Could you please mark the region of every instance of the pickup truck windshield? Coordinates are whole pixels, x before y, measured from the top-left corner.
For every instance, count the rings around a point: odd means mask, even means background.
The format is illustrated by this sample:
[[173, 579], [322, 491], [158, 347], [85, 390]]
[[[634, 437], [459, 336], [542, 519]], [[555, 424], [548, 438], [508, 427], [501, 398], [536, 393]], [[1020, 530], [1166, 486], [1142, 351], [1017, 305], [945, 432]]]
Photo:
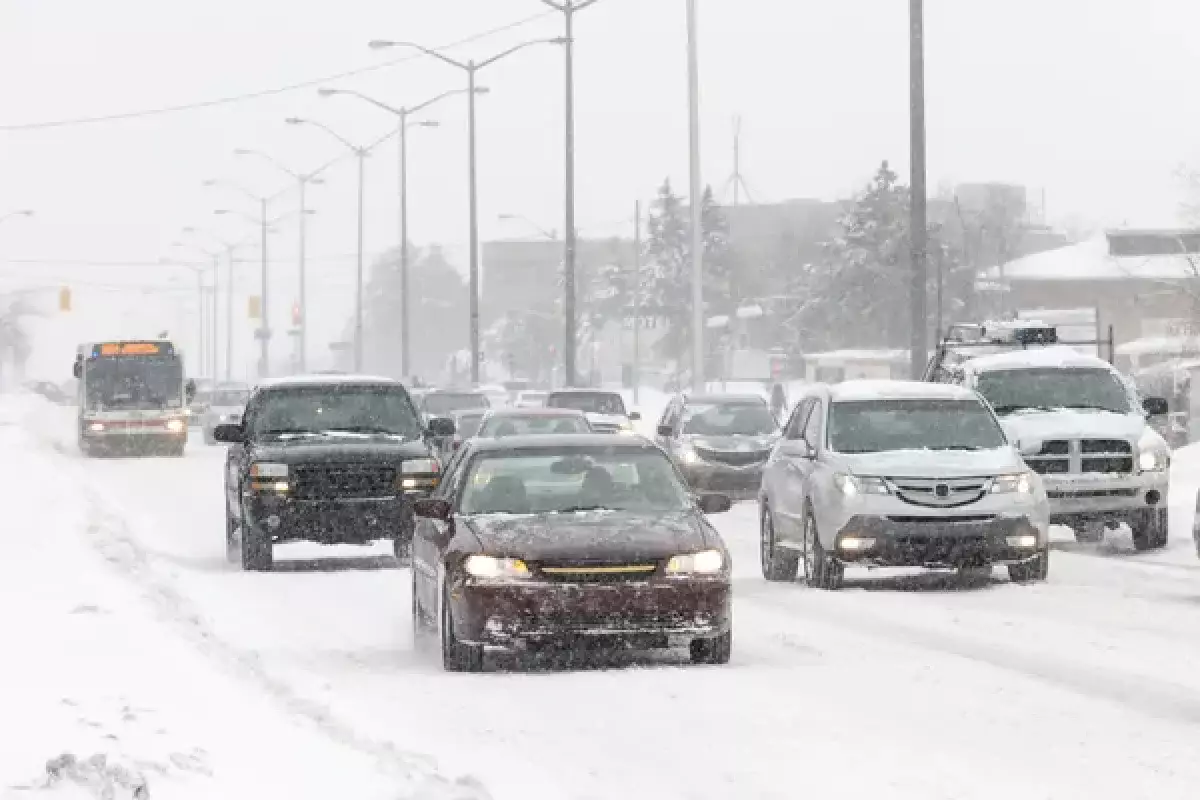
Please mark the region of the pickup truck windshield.
[[985, 372], [978, 375], [976, 388], [990, 402], [997, 414], [1005, 414], [1026, 410], [1050, 410], [1062, 408], [1101, 410], [1124, 414], [1131, 412], [1131, 403], [1128, 391], [1116, 375], [1107, 369], [1093, 368], [1023, 368]]
[[400, 387], [349, 385], [330, 385], [277, 388], [264, 391], [246, 421], [248, 432], [253, 436], [335, 432], [392, 435], [411, 439], [422, 435], [422, 427], [407, 393]]
[[992, 449], [1005, 446], [1006, 439], [999, 425], [983, 404], [973, 400], [915, 399], [878, 399], [880, 400], [836, 402], [831, 407], [829, 423], [829, 440], [832, 450], [843, 453], [868, 453], [897, 450], [973, 450]]

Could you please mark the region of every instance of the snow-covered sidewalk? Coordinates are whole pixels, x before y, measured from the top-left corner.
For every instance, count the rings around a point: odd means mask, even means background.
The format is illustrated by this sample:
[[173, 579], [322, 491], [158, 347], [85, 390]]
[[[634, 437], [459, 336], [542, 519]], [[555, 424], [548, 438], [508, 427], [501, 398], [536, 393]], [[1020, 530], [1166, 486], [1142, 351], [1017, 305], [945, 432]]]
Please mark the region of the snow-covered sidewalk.
[[136, 554], [122, 543], [117, 520], [105, 516], [102, 503], [63, 466], [63, 460], [18, 425], [28, 410], [0, 399], [0, 476], [5, 504], [0, 575], [0, 798], [68, 797], [161, 798], [474, 798], [487, 797], [481, 789], [444, 780], [420, 758], [372, 751], [322, 724], [319, 709], [291, 709], [286, 699], [256, 681], [254, 664], [240, 662], [207, 640], [201, 621], [180, 616], [182, 606], [143, 572]]

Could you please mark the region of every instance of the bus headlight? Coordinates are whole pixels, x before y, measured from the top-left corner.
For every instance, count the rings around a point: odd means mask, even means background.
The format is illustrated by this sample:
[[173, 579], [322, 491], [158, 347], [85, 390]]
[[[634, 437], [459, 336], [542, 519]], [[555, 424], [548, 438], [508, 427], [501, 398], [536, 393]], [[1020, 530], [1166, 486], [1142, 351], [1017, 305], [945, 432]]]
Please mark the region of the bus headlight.
[[166, 427], [169, 432], [176, 433], [180, 433], [187, 429], [183, 419], [174, 418], [167, 421]]

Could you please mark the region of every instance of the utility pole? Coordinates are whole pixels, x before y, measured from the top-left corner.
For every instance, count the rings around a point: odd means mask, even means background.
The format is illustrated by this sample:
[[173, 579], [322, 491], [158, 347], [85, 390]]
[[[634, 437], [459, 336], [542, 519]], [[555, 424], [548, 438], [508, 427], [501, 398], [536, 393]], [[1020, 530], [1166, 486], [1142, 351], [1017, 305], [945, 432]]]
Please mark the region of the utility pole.
[[925, 119], [923, 39], [923, 0], [910, 0], [910, 149], [911, 189], [910, 212], [911, 268], [910, 303], [911, 309], [911, 378], [919, 380], [925, 371], [927, 355], [927, 292], [926, 138]]
[[401, 297], [401, 375], [404, 381], [409, 381], [411, 368], [410, 353], [410, 316], [411, 310], [409, 274], [410, 270], [410, 258], [408, 244], [408, 217], [407, 132], [409, 109], [399, 109], [399, 186]]
[[358, 201], [357, 224], [356, 279], [354, 360], [355, 371], [361, 373], [363, 368], [364, 302], [364, 250], [365, 172], [365, 159], [368, 152], [360, 147], [356, 152], [358, 167]]
[[219, 251], [211, 254], [213, 276], [212, 323], [211, 344], [212, 378], [215, 384], [219, 374], [219, 334], [220, 330], [219, 319]]
[[268, 378], [270, 362], [270, 349], [269, 344], [271, 332], [269, 326], [268, 273], [268, 238], [267, 199], [263, 197], [260, 201], [261, 269], [260, 313], [260, 357], [259, 378]]
[[704, 318], [703, 295], [703, 241], [702, 218], [703, 190], [700, 162], [699, 81], [698, 37], [696, 0], [687, 0], [688, 85], [689, 115], [691, 252], [692, 304], [692, 387], [697, 392], [704, 391]]
[[230, 246], [226, 249], [229, 274], [226, 284], [226, 345], [225, 378], [227, 382], [232, 380], [233, 346], [233, 330], [234, 264], [234, 246]]
[[480, 293], [477, 168], [476, 89], [476, 74], [478, 67], [473, 60], [467, 62], [466, 70], [468, 77], [469, 217], [469, 301], [470, 377], [472, 386], [479, 384], [481, 355], [479, 307]]
[[633, 308], [634, 312], [633, 325], [633, 366], [632, 370], [633, 392], [633, 400], [635, 404], [639, 403], [639, 397], [641, 376], [640, 361], [640, 333], [642, 310], [641, 237], [641, 206], [640, 201], [635, 201], [634, 216], [633, 247]]
[[299, 269], [298, 280], [298, 302], [300, 314], [297, 337], [298, 355], [297, 363], [298, 371], [302, 373], [306, 371], [307, 316], [306, 293], [306, 221], [307, 217], [306, 194], [307, 180], [302, 178], [299, 182], [299, 205], [300, 209], [299, 222], [298, 265]]

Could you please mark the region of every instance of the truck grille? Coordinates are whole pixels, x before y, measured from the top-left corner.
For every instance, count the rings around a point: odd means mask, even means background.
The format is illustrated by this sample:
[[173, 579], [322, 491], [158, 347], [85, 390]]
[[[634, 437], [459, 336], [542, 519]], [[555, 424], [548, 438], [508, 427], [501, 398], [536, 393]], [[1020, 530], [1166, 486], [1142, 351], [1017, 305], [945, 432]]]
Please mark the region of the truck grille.
[[1118, 473], [1132, 473], [1134, 468], [1133, 447], [1129, 441], [1117, 439], [1075, 439], [1071, 440], [1051, 440], [1044, 442], [1038, 455], [1025, 457], [1025, 461], [1032, 470], [1041, 474]]
[[348, 499], [392, 496], [396, 494], [396, 468], [387, 466], [362, 464], [303, 464], [290, 467], [293, 486], [292, 495], [301, 499]]
[[738, 451], [723, 451], [700, 447], [695, 447], [696, 454], [707, 462], [722, 464], [733, 466], [748, 466], [765, 462], [770, 454], [770, 450]]
[[978, 501], [985, 493], [988, 481], [984, 478], [930, 479], [904, 478], [891, 478], [889, 482], [892, 490], [899, 498], [911, 504], [919, 506], [949, 508], [966, 505]]

